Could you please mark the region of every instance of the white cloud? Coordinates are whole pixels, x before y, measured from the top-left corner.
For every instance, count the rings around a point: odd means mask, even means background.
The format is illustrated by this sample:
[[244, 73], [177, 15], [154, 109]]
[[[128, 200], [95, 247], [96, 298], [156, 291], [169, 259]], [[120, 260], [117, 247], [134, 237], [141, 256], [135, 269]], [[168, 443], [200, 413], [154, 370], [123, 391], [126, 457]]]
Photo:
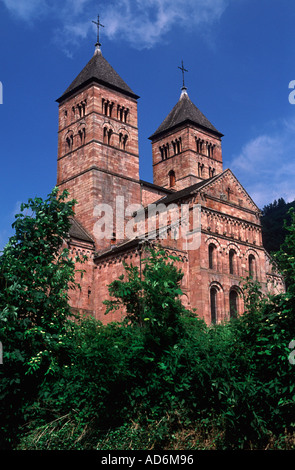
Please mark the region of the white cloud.
[[102, 34], [112, 40], [124, 40], [137, 49], [150, 48], [165, 38], [166, 34], [174, 28], [179, 26], [187, 31], [192, 29], [213, 23], [220, 18], [231, 0], [104, 0], [99, 4], [100, 12], [97, 12], [98, 5], [96, 0], [55, 0], [1, 0], [13, 15], [27, 21], [30, 21], [41, 15], [56, 19], [56, 37], [66, 49], [71, 40], [72, 44], [87, 36], [90, 32], [94, 35], [95, 26], [91, 23], [91, 19], [95, 19], [96, 15], [100, 13], [104, 27]]
[[239, 155], [232, 159], [231, 167], [233, 171], [238, 177], [258, 206], [262, 207], [278, 198], [282, 197], [288, 202], [295, 200], [295, 163], [294, 159], [295, 151], [295, 120], [283, 120], [275, 124], [276, 131], [273, 131], [273, 124], [267, 133], [256, 137], [244, 145]]
[[29, 21], [33, 20], [36, 16], [40, 16], [42, 14], [46, 14], [48, 11], [48, 6], [46, 0], [0, 0], [15, 17], [18, 17], [24, 20]]
[[108, 26], [105, 33], [110, 39], [121, 38], [126, 40], [133, 46], [137, 48], [149, 48], [153, 46], [165, 37], [166, 33], [175, 27], [180, 26], [188, 30], [200, 25], [211, 23], [219, 19], [229, 3], [229, 0], [148, 0], [144, 2], [135, 0], [116, 0], [116, 6], [110, 5], [104, 10], [103, 15], [104, 21]]

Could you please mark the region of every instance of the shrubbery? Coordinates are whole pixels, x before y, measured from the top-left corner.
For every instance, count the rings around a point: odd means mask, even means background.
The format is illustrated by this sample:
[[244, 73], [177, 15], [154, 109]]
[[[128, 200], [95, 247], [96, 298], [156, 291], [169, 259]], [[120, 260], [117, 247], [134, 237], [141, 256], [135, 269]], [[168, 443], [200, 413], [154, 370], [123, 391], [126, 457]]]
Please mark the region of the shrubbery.
[[[103, 325], [92, 318], [80, 318], [74, 322], [61, 315], [69, 314], [65, 304], [57, 309], [57, 316], [62, 319], [57, 327], [53, 319], [56, 302], [51, 302], [45, 318], [41, 308], [36, 311], [37, 331], [28, 313], [22, 316], [22, 306], [35, 299], [36, 291], [26, 291], [26, 303], [19, 302], [17, 295], [9, 304], [2, 301], [14, 285], [7, 274], [7, 251], [0, 259], [2, 278], [9, 281], [3, 288], [1, 298], [0, 334], [7, 353], [4, 359], [7, 366], [1, 366], [1, 424], [5, 437], [2, 445], [25, 449], [238, 449], [259, 448], [294, 448], [293, 440], [295, 403], [294, 365], [289, 362], [289, 342], [295, 338], [294, 307], [294, 287], [295, 266], [292, 259], [295, 254], [295, 222], [294, 217], [286, 243], [277, 258], [288, 278], [289, 289], [286, 295], [263, 297], [258, 286], [249, 279], [244, 285], [246, 311], [244, 315], [225, 324], [208, 326], [198, 317], [184, 308], [180, 301], [182, 272], [175, 267], [174, 259], [160, 249], [147, 249], [142, 273], [134, 266], [125, 266], [125, 276], [110, 284], [112, 300], [105, 303], [107, 311], [124, 308], [127, 313], [124, 322]], [[64, 278], [72, 279], [73, 268], [64, 252], [68, 274]], [[32, 358], [42, 358], [34, 369]], [[27, 241], [19, 240], [17, 247]], [[43, 319], [39, 325], [39, 314]], [[56, 291], [58, 298], [62, 291]]]

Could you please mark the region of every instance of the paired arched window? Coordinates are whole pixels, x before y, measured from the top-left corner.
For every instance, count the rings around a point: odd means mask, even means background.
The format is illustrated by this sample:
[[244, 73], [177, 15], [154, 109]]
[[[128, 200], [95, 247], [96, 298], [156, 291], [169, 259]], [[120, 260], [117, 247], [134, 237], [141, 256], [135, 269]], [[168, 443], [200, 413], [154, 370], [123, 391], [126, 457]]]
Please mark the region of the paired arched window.
[[86, 131], [85, 127], [83, 127], [79, 129], [78, 133], [79, 135], [80, 145], [83, 145], [85, 143]]
[[181, 137], [179, 137], [172, 141], [172, 143], [174, 155], [176, 155], [180, 153], [181, 153], [182, 149], [182, 144]]
[[166, 144], [165, 144], [159, 147], [161, 155], [161, 159], [164, 160], [168, 158], [169, 158], [169, 143], [168, 143]]
[[73, 147], [73, 134], [72, 132], [68, 134], [66, 138], [66, 152], [68, 152], [72, 151]]
[[103, 98], [102, 99], [102, 113], [109, 117], [112, 117], [112, 114], [114, 103], [110, 101]]
[[104, 127], [103, 132], [103, 142], [109, 145], [113, 144], [112, 143], [112, 140], [113, 130], [106, 127]]
[[169, 185], [170, 187], [174, 187], [176, 183], [176, 181], [175, 172], [172, 170], [171, 170], [168, 175], [169, 177]]
[[215, 176], [215, 169], [214, 168], [209, 166], [209, 178], [211, 178]]
[[117, 105], [117, 119], [119, 119], [121, 121], [126, 123], [127, 122], [127, 118], [129, 111], [129, 109], [124, 107], [125, 106]]
[[204, 174], [204, 164], [199, 162], [198, 163], [198, 175], [199, 177], [203, 177], [204, 176], [203, 172]]
[[119, 135], [119, 148], [125, 150], [126, 150], [127, 146], [128, 135], [127, 134], [125, 135], [121, 133]]

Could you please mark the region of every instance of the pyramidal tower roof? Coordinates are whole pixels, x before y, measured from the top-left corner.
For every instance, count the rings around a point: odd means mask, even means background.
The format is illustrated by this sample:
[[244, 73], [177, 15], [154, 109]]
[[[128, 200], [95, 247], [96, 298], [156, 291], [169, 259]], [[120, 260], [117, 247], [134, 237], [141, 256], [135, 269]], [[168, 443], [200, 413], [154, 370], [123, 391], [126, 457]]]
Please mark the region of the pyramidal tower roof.
[[161, 124], [158, 129], [148, 138], [152, 140], [156, 137], [170, 130], [172, 130], [185, 123], [190, 123], [202, 128], [208, 130], [221, 137], [223, 136], [212, 124], [197, 107], [193, 104], [188, 95], [187, 90], [183, 85], [181, 94], [179, 100], [168, 115]]
[[103, 56], [99, 45], [96, 45], [95, 51], [93, 56], [79, 74], [65, 91], [59, 99], [55, 100], [59, 103], [63, 101], [71, 95], [88, 85], [92, 83], [97, 83], [127, 95], [135, 99], [139, 98], [124, 81], [113, 68]]

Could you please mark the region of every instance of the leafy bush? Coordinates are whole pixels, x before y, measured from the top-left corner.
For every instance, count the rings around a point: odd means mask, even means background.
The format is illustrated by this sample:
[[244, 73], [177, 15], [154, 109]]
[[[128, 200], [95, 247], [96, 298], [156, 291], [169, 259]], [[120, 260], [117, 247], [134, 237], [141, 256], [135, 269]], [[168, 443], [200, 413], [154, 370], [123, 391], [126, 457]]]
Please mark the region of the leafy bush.
[[[274, 296], [263, 296], [259, 285], [247, 278], [243, 287], [245, 298], [245, 314], [226, 323], [208, 326], [193, 313], [186, 310], [180, 302], [182, 272], [175, 266], [175, 258], [168, 256], [164, 250], [155, 248], [146, 251], [142, 271], [134, 266], [125, 265], [125, 274], [109, 286], [111, 300], [105, 302], [107, 312], [120, 308], [127, 313], [123, 321], [104, 325], [90, 317], [76, 319], [75, 323], [66, 320], [68, 310], [64, 281], [54, 293], [52, 302], [47, 300], [52, 289], [42, 291], [37, 281], [25, 289], [14, 292], [11, 272], [6, 257], [1, 270], [7, 292], [15, 300], [5, 304], [1, 296], [2, 320], [1, 333], [5, 339], [8, 369], [1, 369], [1, 393], [4, 398], [1, 414], [15, 421], [2, 420], [6, 438], [15, 448], [17, 444], [12, 438], [14, 430], [23, 424], [18, 449], [199, 449], [294, 448], [294, 428], [295, 396], [294, 367], [289, 360], [289, 344], [295, 337], [294, 307], [295, 245], [295, 219], [286, 246], [277, 257], [289, 279], [287, 294]], [[66, 269], [57, 279], [72, 280], [73, 267], [65, 252], [60, 264], [47, 269]], [[36, 304], [38, 308], [33, 310], [34, 322], [30, 316], [28, 306]], [[43, 299], [38, 303], [40, 290]], [[24, 291], [29, 302], [22, 297]], [[45, 260], [42, 267], [47, 271]]]
[[68, 237], [70, 225], [69, 217], [73, 215], [74, 200], [66, 202], [67, 192], [59, 194], [55, 188], [45, 201], [39, 198], [31, 199], [21, 206], [21, 213], [17, 215], [14, 223], [15, 235], [11, 237], [0, 258], [0, 340], [3, 346], [3, 364], [0, 368], [0, 397], [1, 401], [0, 416], [2, 428], [2, 436], [0, 440], [0, 449], [12, 445], [17, 440], [19, 425], [26, 420], [27, 407], [38, 393], [39, 388], [46, 375], [54, 372], [55, 363], [59, 355], [59, 347], [66, 332], [66, 327], [70, 311], [68, 303], [68, 292], [75, 284], [75, 261], [70, 258], [68, 249], [63, 246]]

